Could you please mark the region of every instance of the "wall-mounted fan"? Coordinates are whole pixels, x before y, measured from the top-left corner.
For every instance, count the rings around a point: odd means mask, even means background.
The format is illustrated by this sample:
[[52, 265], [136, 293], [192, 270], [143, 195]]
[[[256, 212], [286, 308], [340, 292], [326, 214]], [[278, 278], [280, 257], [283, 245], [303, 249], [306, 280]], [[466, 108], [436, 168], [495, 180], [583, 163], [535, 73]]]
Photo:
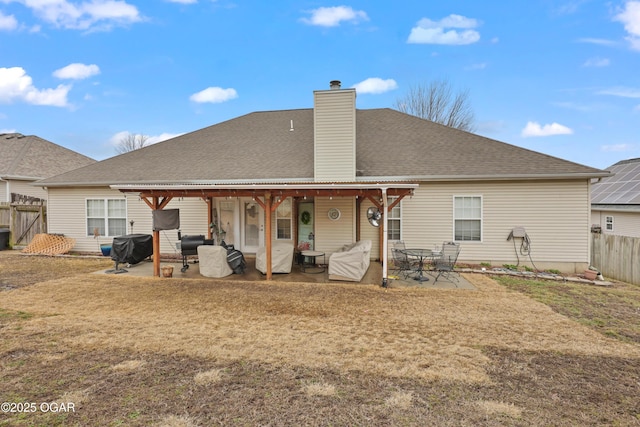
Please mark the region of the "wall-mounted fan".
[[380, 211], [375, 207], [371, 207], [367, 209], [367, 218], [370, 224], [375, 227], [379, 227], [380, 225], [380, 220], [382, 216]]

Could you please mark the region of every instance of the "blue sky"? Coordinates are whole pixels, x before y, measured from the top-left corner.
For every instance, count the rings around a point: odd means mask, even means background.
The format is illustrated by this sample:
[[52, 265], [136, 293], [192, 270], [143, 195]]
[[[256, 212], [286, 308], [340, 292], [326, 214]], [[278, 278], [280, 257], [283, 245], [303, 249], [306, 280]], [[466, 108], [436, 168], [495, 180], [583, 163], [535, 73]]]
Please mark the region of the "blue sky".
[[126, 132], [148, 135], [150, 143], [206, 127], [250, 112], [313, 107], [313, 90], [328, 89], [330, 80], [341, 80], [344, 87], [356, 87], [358, 109], [391, 107], [413, 86], [445, 78], [456, 91], [469, 90], [477, 134], [601, 169], [640, 153], [640, 1], [547, 0], [415, 2], [401, 1], [332, 1], [124, 0], [0, 0], [0, 131], [36, 135], [99, 160], [116, 155], [115, 145]]

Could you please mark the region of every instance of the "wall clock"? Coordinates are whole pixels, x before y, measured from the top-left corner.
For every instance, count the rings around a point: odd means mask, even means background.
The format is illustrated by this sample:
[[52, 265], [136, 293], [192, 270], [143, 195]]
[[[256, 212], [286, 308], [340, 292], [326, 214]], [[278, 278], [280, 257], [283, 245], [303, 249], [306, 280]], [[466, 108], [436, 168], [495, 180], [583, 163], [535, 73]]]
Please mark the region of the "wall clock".
[[341, 214], [340, 210], [336, 208], [330, 208], [328, 212], [328, 217], [332, 220], [337, 220], [340, 218]]

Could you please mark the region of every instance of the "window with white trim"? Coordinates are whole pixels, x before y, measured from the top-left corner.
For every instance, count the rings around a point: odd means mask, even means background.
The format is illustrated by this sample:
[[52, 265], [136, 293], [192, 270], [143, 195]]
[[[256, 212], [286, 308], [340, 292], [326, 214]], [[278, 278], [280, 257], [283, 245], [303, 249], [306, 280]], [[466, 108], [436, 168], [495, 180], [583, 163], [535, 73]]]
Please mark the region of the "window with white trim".
[[482, 196], [454, 196], [454, 241], [481, 241], [482, 235]]
[[126, 199], [86, 199], [86, 206], [87, 230], [87, 236], [93, 236], [97, 233], [101, 236], [109, 236], [114, 237], [126, 234]]
[[613, 231], [614, 229], [614, 221], [613, 216], [606, 216], [605, 219], [605, 226], [607, 231]]
[[276, 211], [276, 239], [292, 240], [292, 207], [291, 198], [288, 198], [281, 202]]
[[[402, 232], [401, 234], [402, 225], [402, 221], [401, 202], [394, 206], [391, 210], [388, 215], [387, 228], [387, 236], [388, 240], [395, 241], [401, 240]], [[391, 205], [398, 197], [388, 197], [388, 205]]]

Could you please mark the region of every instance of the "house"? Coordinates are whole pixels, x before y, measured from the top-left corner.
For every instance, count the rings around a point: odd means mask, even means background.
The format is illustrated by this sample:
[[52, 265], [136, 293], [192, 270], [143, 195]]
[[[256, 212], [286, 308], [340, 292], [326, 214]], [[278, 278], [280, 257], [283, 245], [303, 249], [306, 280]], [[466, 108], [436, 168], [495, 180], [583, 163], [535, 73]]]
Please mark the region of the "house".
[[633, 237], [640, 237], [640, 158], [619, 161], [607, 169], [612, 175], [598, 180], [591, 185], [591, 220], [592, 228], [606, 234], [612, 234]]
[[[608, 172], [581, 165], [431, 122], [387, 108], [357, 110], [355, 89], [342, 89], [339, 82], [332, 81], [329, 89], [313, 91], [314, 108], [255, 112], [41, 181], [49, 193], [49, 231], [76, 238], [78, 251], [96, 250], [92, 229], [98, 227], [106, 236], [153, 232], [155, 254], [177, 252], [178, 230], [152, 230], [152, 211], [179, 209], [181, 234], [206, 234], [220, 237], [246, 253], [254, 253], [264, 245], [269, 256], [272, 241], [306, 245], [329, 256], [344, 245], [363, 239], [372, 240], [371, 258], [382, 260], [385, 282], [389, 242], [403, 239], [408, 247], [431, 248], [446, 241], [461, 242], [460, 263], [524, 264], [570, 272], [583, 271], [589, 262], [590, 210], [590, 180], [608, 176]], [[377, 228], [369, 223], [366, 212], [372, 207], [387, 213]], [[530, 252], [525, 257], [520, 247], [526, 241]], [[159, 276], [159, 257], [155, 257], [155, 273]]]
[[47, 198], [47, 191], [41, 187], [30, 185], [35, 181], [56, 175], [94, 163], [95, 160], [36, 136], [26, 136], [19, 133], [6, 133], [0, 135], [0, 202], [11, 202], [11, 193], [43, 199]]

